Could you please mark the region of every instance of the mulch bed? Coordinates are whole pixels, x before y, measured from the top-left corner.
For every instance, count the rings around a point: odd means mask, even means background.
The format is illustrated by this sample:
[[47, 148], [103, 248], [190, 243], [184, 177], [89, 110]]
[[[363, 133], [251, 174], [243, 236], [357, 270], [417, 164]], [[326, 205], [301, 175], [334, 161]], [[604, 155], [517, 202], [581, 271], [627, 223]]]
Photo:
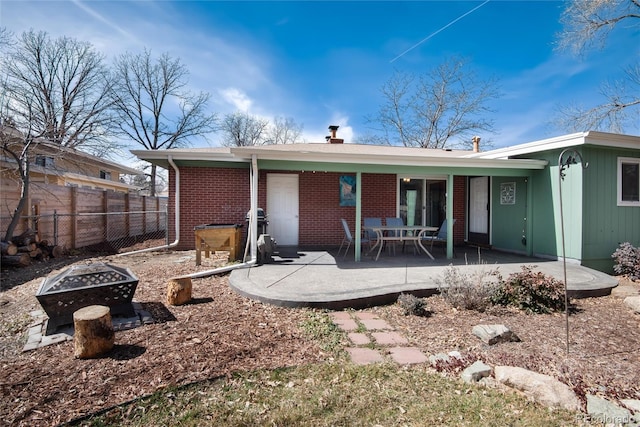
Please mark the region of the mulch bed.
[[[258, 303], [239, 296], [229, 288], [227, 275], [193, 279], [193, 302], [176, 308], [165, 304], [167, 282], [171, 277], [208, 269], [222, 263], [217, 259], [205, 259], [202, 266], [195, 268], [193, 252], [174, 252], [168, 251], [121, 257], [106, 256], [90, 259], [70, 259], [68, 263], [106, 262], [130, 267], [140, 280], [134, 299], [153, 315], [155, 323], [116, 333], [116, 346], [105, 358], [82, 360], [73, 358], [73, 342], [67, 342], [22, 353], [25, 333], [31, 321], [30, 312], [40, 308], [35, 295], [42, 278], [54, 270], [44, 265], [35, 265], [25, 270], [3, 269], [0, 299], [0, 364], [2, 368], [0, 418], [9, 425], [52, 425], [75, 419], [167, 387], [227, 375], [239, 371], [298, 365], [326, 360], [329, 356], [302, 334], [299, 327], [308, 310], [287, 309]], [[576, 312], [570, 316], [570, 354], [566, 353], [564, 315], [528, 315], [511, 309], [494, 309], [484, 313], [454, 309], [438, 296], [426, 299], [431, 317], [405, 316], [398, 305], [370, 308], [396, 327], [427, 355], [458, 350], [469, 362], [479, 358], [491, 365], [513, 365], [556, 376], [584, 397], [586, 392], [613, 398], [640, 398], [640, 317], [623, 304], [621, 295], [576, 301]], [[487, 347], [471, 334], [472, 326], [483, 324], [500, 323], [510, 327], [523, 341]], [[463, 366], [452, 366], [444, 370], [456, 375]], [[637, 291], [640, 285], [627, 282], [628, 287]]]

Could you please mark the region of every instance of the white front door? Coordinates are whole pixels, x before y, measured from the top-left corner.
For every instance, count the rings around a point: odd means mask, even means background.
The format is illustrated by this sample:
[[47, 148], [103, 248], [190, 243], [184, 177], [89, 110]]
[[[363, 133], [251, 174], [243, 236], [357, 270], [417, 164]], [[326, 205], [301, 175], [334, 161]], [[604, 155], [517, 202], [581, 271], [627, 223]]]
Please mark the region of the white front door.
[[489, 177], [471, 177], [469, 180], [469, 207], [468, 230], [468, 239], [469, 243], [485, 245], [489, 245], [489, 216], [490, 212], [489, 187]]
[[267, 205], [266, 212], [269, 222], [267, 230], [269, 235], [276, 240], [276, 243], [281, 246], [298, 245], [299, 219], [299, 183], [297, 174], [267, 174]]

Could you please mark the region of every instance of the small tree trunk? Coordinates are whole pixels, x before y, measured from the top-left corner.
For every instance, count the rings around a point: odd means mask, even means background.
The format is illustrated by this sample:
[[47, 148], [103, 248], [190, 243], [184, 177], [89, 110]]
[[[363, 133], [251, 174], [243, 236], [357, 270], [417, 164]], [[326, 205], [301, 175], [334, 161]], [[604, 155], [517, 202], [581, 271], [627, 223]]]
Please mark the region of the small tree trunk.
[[16, 255], [18, 252], [18, 248], [15, 244], [2, 241], [1, 243], [0, 241], [0, 250], [3, 256], [4, 255]]
[[2, 255], [1, 261], [3, 265], [18, 266], [23, 266], [21, 267], [27, 266], [31, 264], [31, 258], [28, 253], [21, 253], [16, 255]]
[[167, 303], [170, 305], [181, 305], [191, 300], [192, 294], [192, 285], [191, 278], [187, 277], [183, 277], [181, 278], [176, 278], [170, 279], [168, 283], [167, 296]]
[[109, 307], [98, 305], [93, 305], [76, 310], [73, 315], [74, 323], [74, 356], [77, 358], [94, 358], [109, 351], [114, 347], [115, 337]]

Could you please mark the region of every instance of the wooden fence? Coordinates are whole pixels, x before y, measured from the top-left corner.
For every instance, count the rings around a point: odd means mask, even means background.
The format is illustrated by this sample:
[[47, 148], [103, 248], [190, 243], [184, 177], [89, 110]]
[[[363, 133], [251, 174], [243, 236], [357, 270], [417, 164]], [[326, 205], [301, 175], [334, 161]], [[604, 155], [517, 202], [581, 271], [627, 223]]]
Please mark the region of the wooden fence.
[[[140, 236], [150, 235], [155, 236], [166, 234], [166, 214], [167, 198], [144, 196], [128, 193], [122, 193], [109, 190], [100, 190], [37, 184], [30, 189], [29, 211], [25, 212], [14, 234], [19, 234], [28, 228], [36, 230], [40, 238], [49, 240], [70, 249], [78, 248]], [[0, 197], [0, 230], [5, 234], [13, 211], [19, 200], [19, 191], [9, 189], [3, 185]]]

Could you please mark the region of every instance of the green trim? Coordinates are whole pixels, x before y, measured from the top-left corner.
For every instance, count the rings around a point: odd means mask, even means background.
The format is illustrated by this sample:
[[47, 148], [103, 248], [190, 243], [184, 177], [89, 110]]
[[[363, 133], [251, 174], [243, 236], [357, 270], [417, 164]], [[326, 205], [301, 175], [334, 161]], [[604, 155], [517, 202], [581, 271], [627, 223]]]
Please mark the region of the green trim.
[[452, 259], [454, 254], [453, 242], [454, 238], [453, 231], [453, 213], [454, 185], [454, 174], [449, 174], [447, 180], [447, 188], [446, 207], [447, 211], [446, 215], [447, 219], [447, 259]]
[[318, 171], [352, 173], [360, 172], [365, 173], [409, 174], [418, 175], [469, 175], [514, 176], [529, 176], [530, 171], [525, 169], [507, 168], [503, 169], [470, 167], [471, 168], [459, 167], [450, 167], [387, 165], [340, 163], [310, 162], [297, 162], [277, 160], [258, 160], [260, 169], [299, 171]]

